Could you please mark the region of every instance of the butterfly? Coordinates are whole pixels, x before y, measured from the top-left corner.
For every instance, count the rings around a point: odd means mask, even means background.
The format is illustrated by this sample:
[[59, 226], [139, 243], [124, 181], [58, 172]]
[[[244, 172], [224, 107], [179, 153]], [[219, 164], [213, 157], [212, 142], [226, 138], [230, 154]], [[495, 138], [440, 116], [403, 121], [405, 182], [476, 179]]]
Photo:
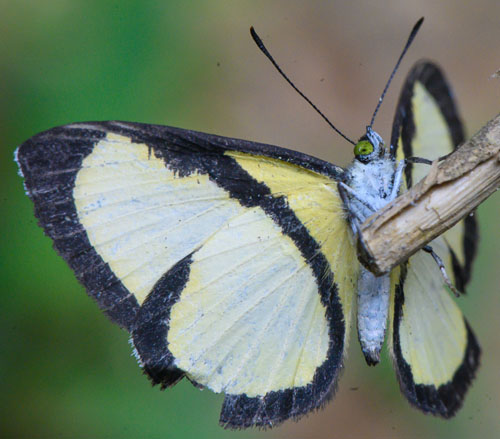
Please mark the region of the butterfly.
[[[479, 365], [480, 347], [470, 327], [450, 295], [449, 289], [432, 257], [421, 250], [386, 276], [376, 277], [360, 264], [355, 247], [360, 223], [425, 175], [425, 166], [402, 159], [417, 156], [435, 159], [451, 152], [464, 140], [463, 128], [449, 86], [441, 70], [432, 62], [420, 61], [409, 71], [398, 102], [389, 146], [372, 128], [374, 116], [364, 135], [355, 143], [353, 161], [346, 169], [305, 154], [274, 146], [171, 127], [119, 121], [77, 123], [50, 129], [27, 140], [16, 150], [16, 158], [41, 227], [91, 296], [110, 319], [129, 332], [139, 362], [152, 382], [166, 389], [185, 377], [197, 386], [226, 394], [219, 422], [228, 428], [270, 427], [323, 406], [333, 395], [341, 372], [354, 310], [363, 354], [370, 365], [377, 364], [386, 338], [402, 394], [419, 410], [446, 418], [453, 416], [460, 407]], [[470, 278], [478, 238], [476, 218], [469, 216], [431, 243], [433, 254], [443, 261], [457, 289], [463, 291]], [[422, 21], [413, 30], [396, 68]]]

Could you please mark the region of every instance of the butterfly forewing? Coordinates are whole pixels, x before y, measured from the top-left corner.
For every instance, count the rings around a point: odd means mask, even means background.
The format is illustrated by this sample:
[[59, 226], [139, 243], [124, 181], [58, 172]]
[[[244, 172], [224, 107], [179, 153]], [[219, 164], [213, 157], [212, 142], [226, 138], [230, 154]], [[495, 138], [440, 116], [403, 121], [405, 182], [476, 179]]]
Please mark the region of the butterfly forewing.
[[[389, 342], [395, 367], [402, 390], [412, 404], [424, 411], [445, 417], [453, 416], [462, 404], [465, 393], [475, 375], [479, 364], [480, 348], [472, 331], [452, 298], [439, 270], [430, 255], [420, 251], [392, 273], [391, 321], [389, 336]], [[440, 70], [431, 62], [420, 62], [412, 69], [404, 85], [396, 112], [391, 143], [397, 148], [396, 154], [397, 158], [416, 156], [433, 160], [452, 152], [464, 139], [463, 130], [450, 89]], [[463, 291], [469, 278], [477, 244], [476, 221], [474, 217], [468, 217], [430, 244], [443, 261], [457, 288]], [[409, 187], [425, 176], [428, 169], [419, 164], [409, 164], [405, 172], [405, 186]]]
[[220, 421], [229, 427], [269, 426], [303, 414], [321, 405], [332, 393], [339, 374], [349, 326], [352, 295], [357, 277], [358, 263], [336, 184], [343, 170], [319, 160], [283, 149], [172, 128], [116, 122], [73, 124], [37, 135], [19, 148], [18, 159], [42, 227], [102, 309], [131, 332], [141, 361], [153, 381], [167, 387], [185, 376], [198, 385], [227, 395]]

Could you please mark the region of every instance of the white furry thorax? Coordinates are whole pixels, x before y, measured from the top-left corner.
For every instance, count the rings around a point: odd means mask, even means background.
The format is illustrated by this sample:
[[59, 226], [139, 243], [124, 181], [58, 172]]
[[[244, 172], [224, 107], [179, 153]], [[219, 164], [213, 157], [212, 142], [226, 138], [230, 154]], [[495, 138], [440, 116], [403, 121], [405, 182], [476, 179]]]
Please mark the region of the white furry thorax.
[[372, 206], [373, 210], [354, 197], [348, 196], [349, 200], [349, 210], [354, 208], [363, 220], [370, 216], [374, 211], [378, 210], [388, 203], [393, 199], [392, 193], [396, 164], [394, 159], [386, 155], [382, 157], [364, 164], [355, 158], [347, 169], [345, 184], [349, 187], [370, 206]]

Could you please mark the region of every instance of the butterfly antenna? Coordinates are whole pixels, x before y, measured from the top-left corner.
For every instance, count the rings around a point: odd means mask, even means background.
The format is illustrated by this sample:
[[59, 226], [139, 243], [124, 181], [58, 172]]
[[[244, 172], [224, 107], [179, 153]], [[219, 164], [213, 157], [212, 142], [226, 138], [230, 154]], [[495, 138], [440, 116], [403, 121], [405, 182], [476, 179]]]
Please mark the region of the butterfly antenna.
[[420, 28], [424, 20], [424, 16], [417, 21], [412, 30], [401, 54], [387, 82], [379, 100], [370, 122], [369, 127], [372, 127], [377, 113], [379, 109], [387, 91], [392, 80], [403, 58]]
[[334, 126], [330, 121], [318, 108], [310, 99], [301, 92], [287, 76], [282, 70], [264, 45], [261, 39], [257, 34], [253, 27], [250, 28], [251, 36], [258, 47], [263, 53], [271, 62], [276, 69], [280, 74], [288, 83], [311, 107], [327, 122], [330, 127], [346, 140], [355, 146], [355, 142], [350, 139]]

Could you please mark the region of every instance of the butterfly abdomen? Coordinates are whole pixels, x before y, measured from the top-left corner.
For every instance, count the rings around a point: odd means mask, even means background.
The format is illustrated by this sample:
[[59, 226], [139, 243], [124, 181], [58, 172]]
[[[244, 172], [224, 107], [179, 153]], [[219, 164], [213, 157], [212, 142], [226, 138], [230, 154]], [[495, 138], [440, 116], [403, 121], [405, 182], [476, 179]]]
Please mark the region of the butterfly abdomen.
[[390, 289], [390, 276], [386, 275], [378, 278], [362, 266], [358, 282], [358, 308], [357, 319], [358, 335], [364, 356], [368, 365], [376, 365], [380, 360], [380, 352], [384, 341], [389, 307]]

